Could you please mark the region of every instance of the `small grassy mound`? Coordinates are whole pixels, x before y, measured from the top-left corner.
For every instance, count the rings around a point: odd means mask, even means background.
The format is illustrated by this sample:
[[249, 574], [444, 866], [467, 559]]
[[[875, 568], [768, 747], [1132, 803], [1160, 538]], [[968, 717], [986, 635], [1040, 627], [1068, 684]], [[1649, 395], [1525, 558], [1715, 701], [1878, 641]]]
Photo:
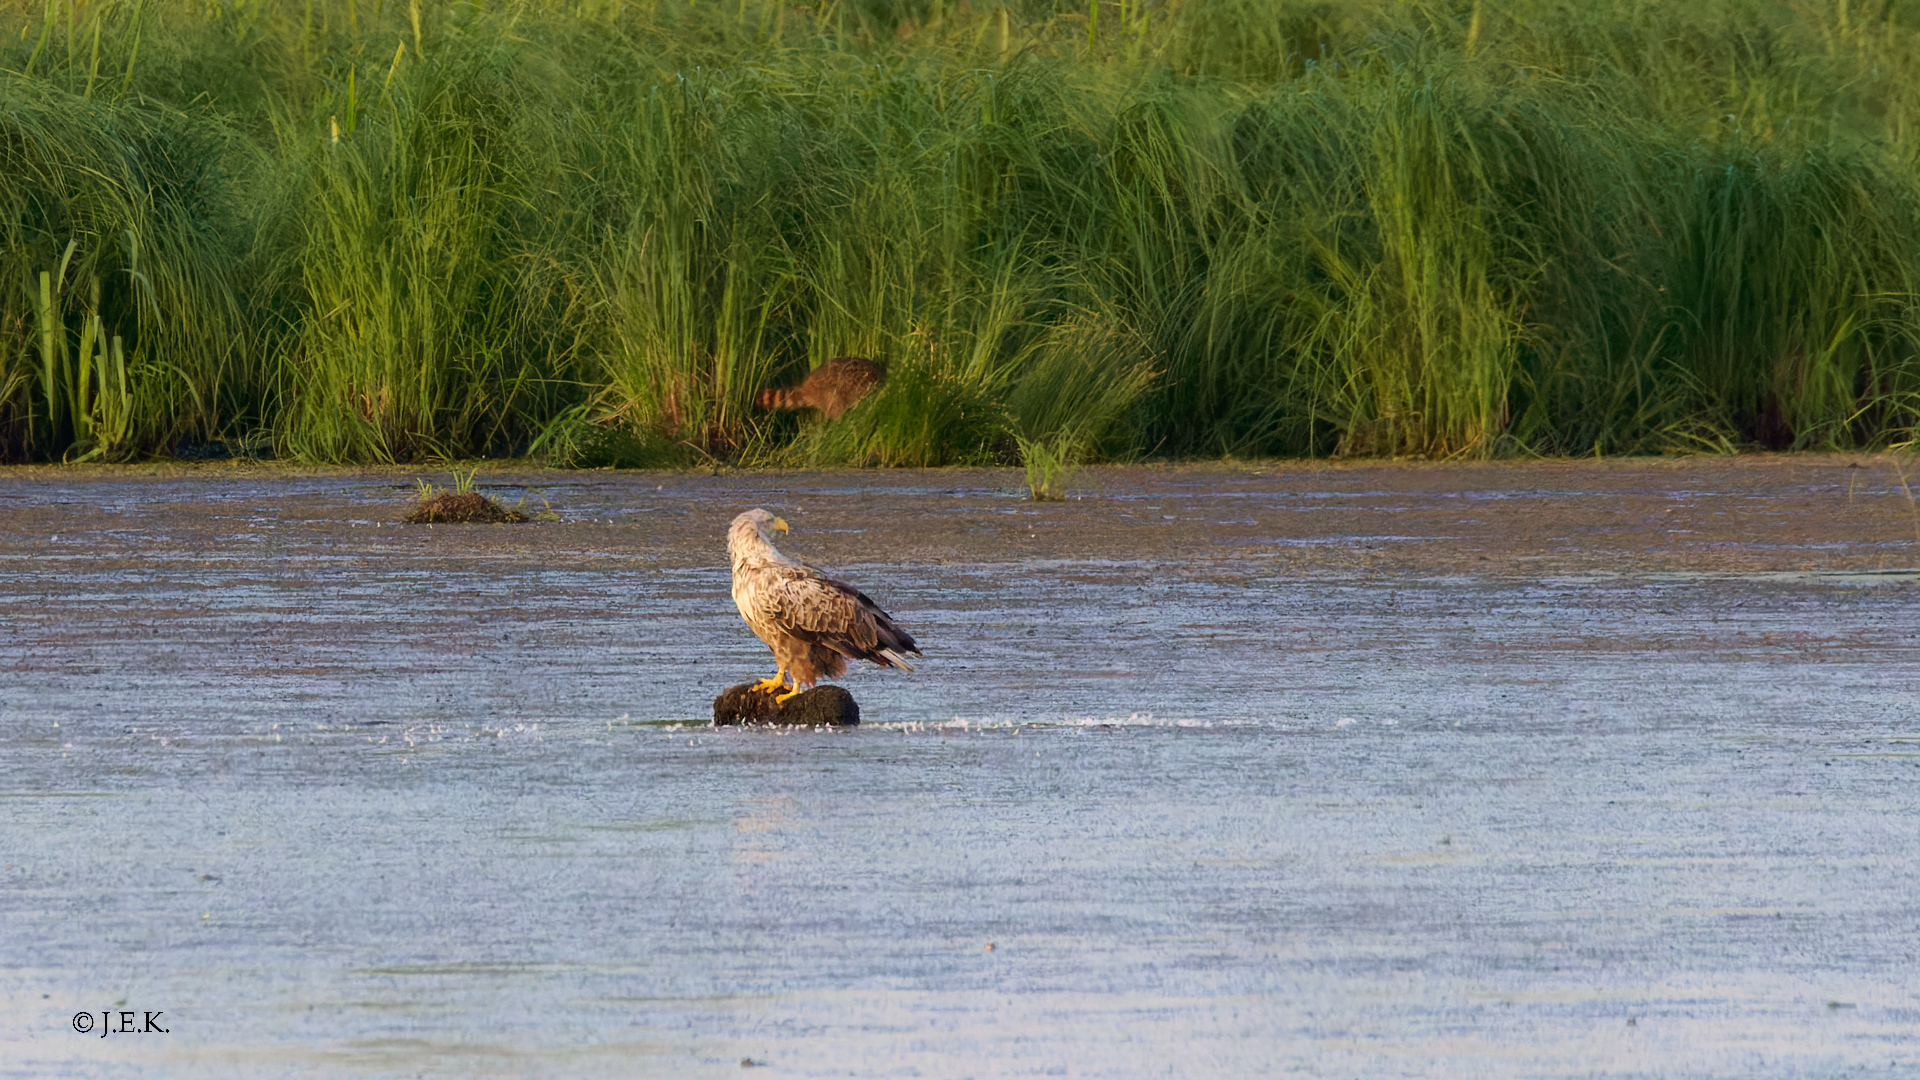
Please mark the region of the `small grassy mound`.
[[503, 506], [490, 497], [473, 491], [459, 492], [440, 491], [419, 499], [403, 518], [406, 523], [522, 523], [531, 520], [520, 511]]
[[[461, 470], [457, 468], [453, 470], [454, 486], [451, 490], [439, 488], [424, 480], [418, 481], [418, 493], [415, 503], [402, 520], [408, 523], [521, 523], [532, 520], [517, 507], [509, 508], [475, 489], [476, 469]], [[541, 520], [559, 520], [550, 511], [540, 514]]]

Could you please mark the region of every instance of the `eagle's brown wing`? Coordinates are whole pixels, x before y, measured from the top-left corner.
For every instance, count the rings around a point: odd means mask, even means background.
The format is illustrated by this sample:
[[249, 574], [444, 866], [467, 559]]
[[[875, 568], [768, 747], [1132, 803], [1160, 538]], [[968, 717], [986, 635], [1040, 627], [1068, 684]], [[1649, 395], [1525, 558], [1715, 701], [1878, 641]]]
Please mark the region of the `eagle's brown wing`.
[[769, 623], [795, 638], [827, 647], [848, 658], [865, 659], [880, 665], [912, 670], [902, 654], [919, 652], [912, 636], [898, 627], [870, 598], [848, 584], [830, 578], [809, 567], [779, 567], [776, 579], [767, 581], [764, 588], [755, 590], [755, 608]]

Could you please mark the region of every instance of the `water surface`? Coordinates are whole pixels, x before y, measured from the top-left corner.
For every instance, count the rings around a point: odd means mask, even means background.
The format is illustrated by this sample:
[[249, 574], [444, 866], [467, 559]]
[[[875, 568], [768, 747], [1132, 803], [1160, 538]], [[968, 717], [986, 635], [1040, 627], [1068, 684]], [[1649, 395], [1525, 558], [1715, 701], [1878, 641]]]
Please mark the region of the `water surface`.
[[[1092, 470], [1071, 502], [1029, 504], [1010, 473], [500, 474], [491, 489], [560, 518], [528, 526], [400, 526], [414, 472], [14, 471], [0, 480], [0, 1076], [698, 1076], [991, 1076], [1910, 1076], [1920, 1072], [1920, 615], [1914, 512], [1889, 467], [1866, 458], [1449, 467], [1278, 466]], [[792, 522], [791, 550], [854, 579], [915, 633], [929, 654], [916, 675], [865, 669], [847, 678], [868, 722], [853, 732], [713, 729], [704, 722], [717, 691], [772, 669], [726, 597], [725, 522], [759, 504]], [[75, 1012], [163, 1010], [168, 1033], [76, 1034]]]

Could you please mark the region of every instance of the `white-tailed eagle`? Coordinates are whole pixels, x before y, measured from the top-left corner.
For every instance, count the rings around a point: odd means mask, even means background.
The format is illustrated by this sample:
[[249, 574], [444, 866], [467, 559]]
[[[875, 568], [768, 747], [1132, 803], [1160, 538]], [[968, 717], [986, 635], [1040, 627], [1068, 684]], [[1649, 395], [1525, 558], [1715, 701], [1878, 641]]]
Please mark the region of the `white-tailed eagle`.
[[779, 667], [774, 676], [756, 682], [753, 688], [773, 694], [780, 703], [825, 679], [845, 673], [847, 659], [866, 659], [878, 665], [912, 671], [903, 654], [921, 655], [912, 637], [862, 592], [778, 551], [772, 544], [773, 532], [787, 533], [787, 523], [764, 509], [752, 509], [733, 519], [727, 539], [732, 565], [732, 596], [749, 627], [772, 649]]

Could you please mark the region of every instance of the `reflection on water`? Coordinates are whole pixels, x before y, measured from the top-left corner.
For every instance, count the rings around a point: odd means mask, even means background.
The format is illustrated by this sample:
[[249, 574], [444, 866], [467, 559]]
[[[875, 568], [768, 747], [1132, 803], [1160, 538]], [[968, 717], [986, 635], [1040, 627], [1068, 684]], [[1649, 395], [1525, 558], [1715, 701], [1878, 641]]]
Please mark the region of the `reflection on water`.
[[[0, 927], [0, 1076], [676, 1076], [739, 1072], [746, 1058], [779, 1075], [1904, 1076], [1920, 1069], [1920, 948], [1916, 592], [1895, 521], [1814, 514], [1819, 483], [1735, 470], [1687, 480], [1650, 466], [1649, 478], [1460, 472], [1467, 500], [1423, 472], [1094, 472], [1107, 497], [1035, 508], [983, 473], [522, 478], [569, 519], [556, 526], [409, 529], [388, 524], [396, 483], [356, 476], [19, 481], [0, 488]], [[855, 576], [928, 646], [919, 675], [864, 670], [847, 679], [870, 723], [850, 732], [713, 729], [701, 721], [714, 692], [765, 671], [764, 651], [731, 610], [720, 530], [739, 506], [765, 503], [795, 522], [794, 550]], [[170, 1034], [80, 1036], [73, 1013], [164, 1009]], [[1681, 506], [1692, 534], [1617, 524]]]

